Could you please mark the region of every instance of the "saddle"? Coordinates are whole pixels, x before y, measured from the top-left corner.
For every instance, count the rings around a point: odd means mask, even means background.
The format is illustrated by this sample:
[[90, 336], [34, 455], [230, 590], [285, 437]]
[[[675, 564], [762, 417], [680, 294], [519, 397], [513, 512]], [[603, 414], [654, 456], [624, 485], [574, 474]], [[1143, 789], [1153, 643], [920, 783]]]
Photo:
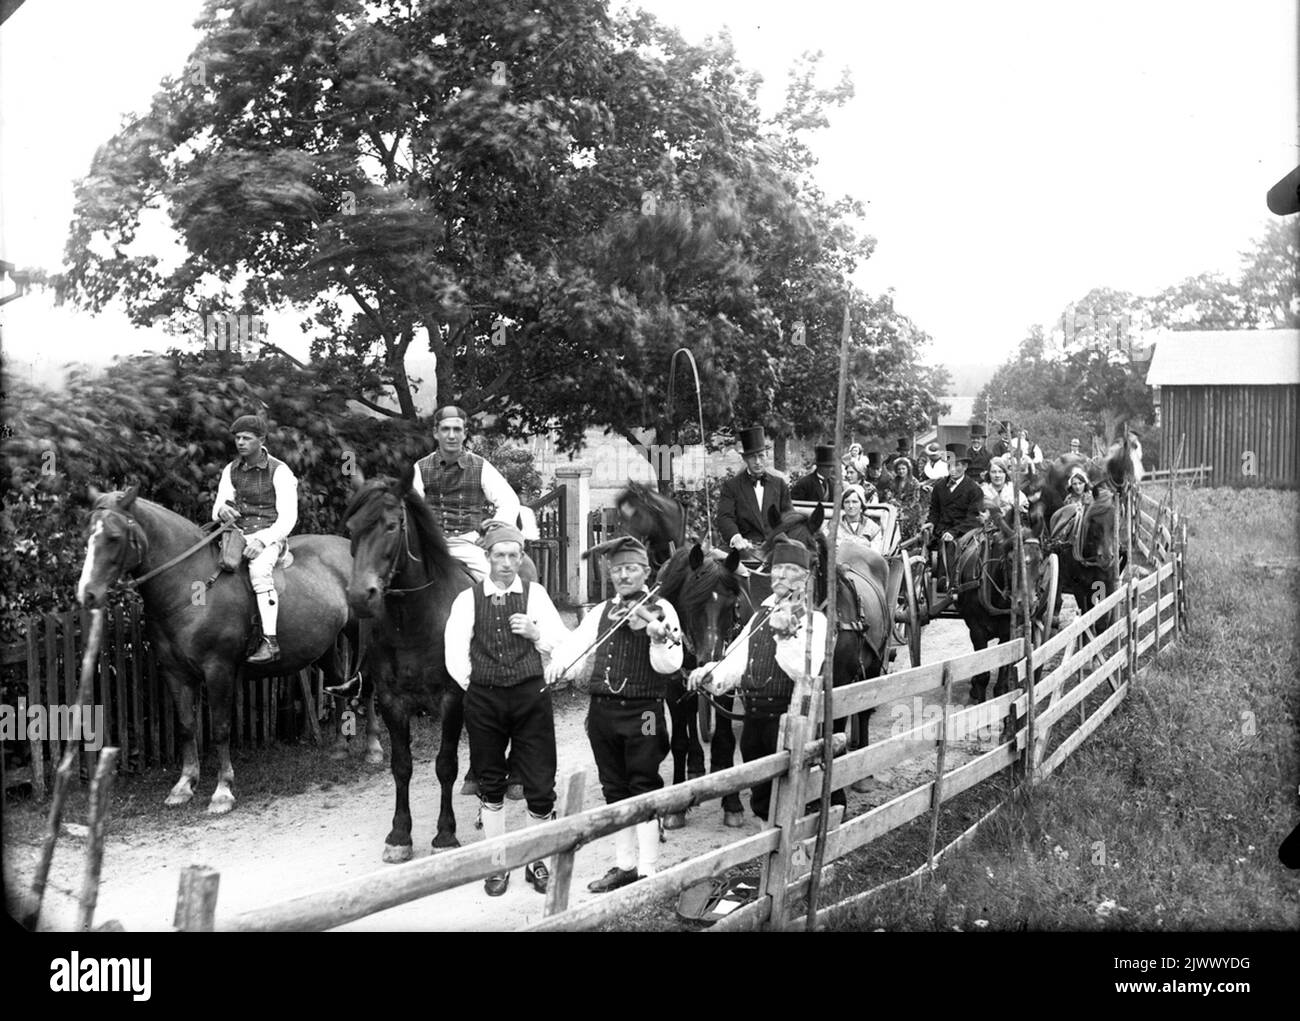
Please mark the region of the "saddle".
[[[236, 527], [221, 533], [218, 563], [221, 572], [236, 573], [246, 562], [244, 557], [247, 541], [242, 531]], [[280, 556], [275, 565], [275, 569], [286, 569], [293, 564], [294, 557], [286, 542]]]

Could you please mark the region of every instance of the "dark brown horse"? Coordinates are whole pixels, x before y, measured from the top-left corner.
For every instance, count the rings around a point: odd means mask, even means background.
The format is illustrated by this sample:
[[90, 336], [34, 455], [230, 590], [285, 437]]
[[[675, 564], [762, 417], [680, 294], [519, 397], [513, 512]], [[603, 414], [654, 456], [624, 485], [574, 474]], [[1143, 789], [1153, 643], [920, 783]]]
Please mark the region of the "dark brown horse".
[[[433, 848], [459, 847], [452, 798], [458, 767], [458, 748], [463, 722], [463, 691], [446, 672], [444, 630], [454, 597], [472, 584], [470, 576], [451, 554], [430, 508], [412, 489], [414, 466], [398, 481], [384, 477], [357, 482], [358, 491], [345, 512], [345, 524], [352, 538], [352, 572], [346, 588], [347, 599], [357, 616], [376, 620], [368, 661], [380, 711], [391, 737], [391, 767], [396, 787], [396, 804], [392, 828], [385, 840], [384, 862], [403, 862], [413, 855], [409, 790], [412, 773], [411, 718], [422, 711], [440, 716], [441, 736], [434, 769], [440, 785], [440, 808]], [[519, 576], [535, 583], [538, 573], [526, 556]]]
[[[1004, 644], [1013, 638], [1011, 625], [1013, 605], [1018, 615], [1023, 603], [1015, 530], [999, 515], [994, 516], [994, 526], [979, 539], [963, 547], [958, 556], [956, 570], [958, 611], [967, 625], [972, 647], [976, 651], [984, 650], [994, 639]], [[1040, 543], [1027, 525], [1020, 528], [1026, 563], [1025, 578], [1030, 586], [1031, 614], [1040, 615], [1044, 610], [1038, 591], [1038, 581], [1042, 560]], [[970, 683], [970, 704], [981, 704], [986, 698], [989, 673], [972, 676]], [[993, 691], [996, 698], [1009, 690], [1014, 666], [1002, 666]]]
[[[346, 588], [352, 565], [345, 540], [337, 536], [301, 535], [290, 538], [288, 547], [295, 561], [287, 570], [275, 569], [280, 598], [279, 631], [281, 659], [260, 669], [245, 663], [256, 602], [245, 576], [218, 572], [214, 542], [203, 542], [206, 531], [186, 519], [138, 496], [134, 488], [97, 496], [91, 517], [87, 551], [77, 592], [78, 602], [89, 609], [104, 605], [108, 589], [120, 579], [159, 571], [138, 587], [144, 603], [146, 630], [172, 694], [182, 739], [183, 773], [165, 800], [169, 806], [189, 802], [201, 772], [196, 742], [200, 684], [206, 685], [219, 767], [217, 785], [208, 806], [209, 813], [227, 813], [235, 803], [229, 745], [233, 692], [243, 678], [290, 674], [314, 664], [323, 668], [328, 683], [341, 683], [347, 672], [335, 644], [342, 631], [358, 649], [357, 623], [348, 610]], [[189, 555], [165, 567], [193, 547]]]

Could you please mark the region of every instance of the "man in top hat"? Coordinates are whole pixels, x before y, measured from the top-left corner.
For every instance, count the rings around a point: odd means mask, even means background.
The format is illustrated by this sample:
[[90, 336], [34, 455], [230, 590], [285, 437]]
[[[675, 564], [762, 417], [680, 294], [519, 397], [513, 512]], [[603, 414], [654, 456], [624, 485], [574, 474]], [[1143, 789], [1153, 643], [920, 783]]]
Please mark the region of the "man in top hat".
[[815, 470], [796, 481], [790, 489], [791, 500], [829, 503], [834, 498], [834, 487], [833, 478], [835, 465], [833, 447], [829, 445], [815, 445]]
[[944, 452], [937, 442], [932, 441], [925, 448], [926, 461], [921, 468], [921, 480], [934, 482], [949, 477], [949, 463], [944, 457]]
[[257, 650], [247, 661], [252, 664], [266, 664], [280, 659], [280, 651], [277, 638], [278, 598], [274, 583], [273, 568], [285, 549], [288, 537], [297, 523], [297, 480], [290, 468], [283, 462], [269, 455], [264, 445], [267, 428], [257, 415], [242, 415], [231, 426], [239, 456], [222, 470], [211, 519], [225, 523], [236, 522], [246, 541], [244, 556], [249, 562], [249, 574], [262, 626], [263, 638]]
[[[667, 601], [644, 602], [650, 570], [646, 548], [635, 538], [621, 537], [592, 549], [604, 553], [606, 566], [616, 594], [587, 613], [580, 625], [554, 653], [546, 677], [551, 684], [567, 673], [576, 674], [587, 659], [592, 662], [587, 730], [605, 800], [611, 803], [663, 788], [660, 766], [670, 750], [670, 739], [663, 707], [670, 678], [681, 670], [683, 656], [676, 611]], [[616, 832], [614, 867], [587, 887], [593, 892], [608, 892], [655, 873], [659, 841], [658, 820], [652, 819]], [[638, 602], [662, 618], [648, 621], [635, 614], [619, 626], [618, 622]], [[604, 634], [611, 637], [592, 652], [587, 651]]]
[[955, 443], [946, 447], [952, 458], [951, 471], [946, 481], [936, 482], [932, 490], [928, 520], [924, 527], [927, 549], [941, 553], [943, 570], [940, 575], [941, 580], [946, 580], [949, 589], [954, 588], [957, 551], [957, 539], [969, 531], [979, 528], [984, 499], [983, 488], [966, 473], [971, 462], [965, 444]]
[[[809, 621], [806, 614], [806, 591], [811, 579], [811, 553], [801, 544], [782, 541], [774, 546], [771, 571], [772, 593], [762, 604], [762, 608], [775, 607], [768, 616], [761, 608], [747, 625], [736, 649], [725, 659], [698, 667], [688, 677], [688, 687], [693, 690], [706, 686], [719, 694], [739, 687], [745, 702], [745, 716], [740, 744], [743, 759], [747, 762], [777, 751], [780, 717], [788, 711], [797, 680], [821, 673], [827, 628], [826, 616], [815, 609], [811, 614], [811, 675], [805, 675]], [[771, 781], [757, 784], [751, 791], [751, 807], [755, 815], [766, 820], [770, 811]], [[756, 631], [753, 627], [764, 616]]]
[[512, 525], [519, 520], [520, 502], [512, 487], [488, 461], [464, 448], [468, 420], [465, 412], [457, 406], [445, 406], [435, 413], [439, 448], [417, 461], [413, 488], [432, 509], [448, 542], [450, 552], [480, 580], [488, 575], [487, 557], [477, 541], [488, 517], [487, 504], [494, 505], [493, 518]]
[[718, 505], [717, 526], [724, 542], [741, 551], [742, 558], [753, 561], [758, 547], [767, 539], [769, 531], [767, 520], [768, 509], [774, 506], [781, 515], [792, 509], [790, 488], [784, 479], [766, 469], [767, 443], [762, 426], [741, 430], [740, 443], [745, 469], [722, 484]]
[[877, 500], [884, 502], [888, 497], [892, 487], [892, 480], [891, 475], [882, 471], [881, 453], [873, 450], [866, 453], [867, 465], [865, 473], [865, 480], [876, 488]]
[[897, 440], [896, 449], [887, 456], [884, 461], [884, 467], [887, 473], [892, 473], [894, 462], [901, 457], [905, 457], [911, 460], [912, 452], [912, 443], [904, 437]]
[[[448, 673], [464, 691], [464, 720], [469, 739], [471, 768], [477, 778], [485, 839], [505, 834], [504, 799], [507, 787], [507, 745], [511, 749], [509, 769], [521, 780], [530, 820], [539, 823], [553, 817], [557, 753], [550, 690], [545, 684], [541, 654], [564, 642], [570, 635], [542, 585], [521, 580], [518, 573], [523, 555], [524, 536], [514, 527], [494, 522], [480, 541], [491, 565], [487, 579], [459, 593], [453, 603], [445, 627], [445, 660]], [[537, 860], [525, 868], [526, 881], [539, 892], [546, 893], [549, 875], [545, 862]], [[509, 883], [508, 871], [487, 877], [484, 890], [491, 896], [504, 895]]]
[[992, 456], [999, 457], [1004, 457], [1011, 451], [1011, 421], [1002, 419], [999, 423], [999, 430], [998, 437], [992, 447]]
[[985, 481], [992, 455], [984, 445], [987, 433], [984, 423], [973, 423], [970, 429], [970, 439], [969, 452], [970, 462], [968, 473], [977, 483]]

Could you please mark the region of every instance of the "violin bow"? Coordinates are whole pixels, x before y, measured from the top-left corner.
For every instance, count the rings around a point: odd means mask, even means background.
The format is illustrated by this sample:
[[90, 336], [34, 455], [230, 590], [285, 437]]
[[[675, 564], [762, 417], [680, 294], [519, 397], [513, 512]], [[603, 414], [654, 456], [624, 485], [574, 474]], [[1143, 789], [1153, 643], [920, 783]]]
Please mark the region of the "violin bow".
[[629, 608], [624, 616], [609, 628], [603, 635], [599, 635], [586, 649], [563, 668], [556, 681], [562, 679], [573, 668], [575, 664], [579, 663], [603, 644], [621, 627], [632, 619], [633, 613], [647, 602], [655, 597], [661, 588], [661, 584], [656, 584], [636, 603]]
[[[718, 665], [734, 653], [744, 639], [758, 630], [777, 609], [795, 600], [788, 598], [779, 601], [771, 606], [763, 608], [762, 612], [746, 624], [745, 628], [741, 632], [725, 650], [723, 654], [717, 661], [713, 662], [709, 668], [701, 677], [699, 682], [700, 686], [707, 682]], [[685, 694], [693, 693], [689, 691]]]

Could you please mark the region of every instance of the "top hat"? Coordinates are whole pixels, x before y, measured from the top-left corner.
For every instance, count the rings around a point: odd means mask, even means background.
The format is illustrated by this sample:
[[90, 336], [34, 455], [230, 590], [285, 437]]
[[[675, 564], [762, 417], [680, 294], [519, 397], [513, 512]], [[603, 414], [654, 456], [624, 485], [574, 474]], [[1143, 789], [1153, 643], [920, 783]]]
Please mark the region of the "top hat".
[[835, 463], [834, 458], [834, 450], [832, 446], [828, 445], [815, 445], [815, 463], [817, 467], [833, 467]]
[[764, 452], [768, 447], [764, 429], [760, 426], [740, 430], [739, 442], [741, 449], [742, 456]]
[[999, 433], [1006, 433], [1010, 432], [1011, 424], [1010, 420], [1001, 420], [999, 423], [1000, 426]]
[[946, 449], [952, 456], [952, 461], [963, 461], [967, 463], [971, 460], [968, 453], [967, 445], [960, 443], [951, 443], [946, 445]]
[[881, 452], [872, 450], [874, 451], [868, 451], [866, 455], [869, 467], [878, 469], [881, 465]]
[[986, 426], [982, 423], [973, 423], [970, 428], [970, 436], [972, 440], [976, 438], [983, 438], [987, 436], [987, 431]]
[[910, 453], [911, 443], [907, 438], [899, 438], [897, 441], [897, 451], [906, 454]]

